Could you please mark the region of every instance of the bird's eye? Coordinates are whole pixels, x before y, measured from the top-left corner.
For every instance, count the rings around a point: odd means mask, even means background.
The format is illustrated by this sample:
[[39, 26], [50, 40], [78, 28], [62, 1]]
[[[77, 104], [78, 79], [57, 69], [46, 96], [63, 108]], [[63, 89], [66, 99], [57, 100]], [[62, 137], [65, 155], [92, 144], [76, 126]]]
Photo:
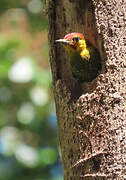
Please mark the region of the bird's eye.
[[77, 42], [81, 39], [79, 37], [75, 37], [72, 39], [74, 42]]

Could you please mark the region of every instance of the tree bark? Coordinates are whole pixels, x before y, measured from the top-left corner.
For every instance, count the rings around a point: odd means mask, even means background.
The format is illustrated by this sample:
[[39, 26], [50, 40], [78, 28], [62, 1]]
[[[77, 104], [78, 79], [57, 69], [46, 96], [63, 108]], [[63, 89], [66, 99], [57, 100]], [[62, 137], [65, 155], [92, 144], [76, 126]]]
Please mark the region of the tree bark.
[[[96, 179], [126, 179], [126, 58], [126, 29], [125, 31], [126, 14], [125, 9], [126, 5], [126, 1], [122, 0], [72, 0], [46, 0], [46, 10], [48, 15], [49, 31], [50, 53], [50, 62], [52, 71], [53, 79], [54, 93], [56, 105], [56, 109], [58, 120], [59, 135], [64, 175], [64, 180]], [[99, 76], [90, 83], [79, 84], [72, 76], [69, 66], [68, 60], [69, 56], [61, 45], [55, 44], [55, 40], [64, 37], [64, 35], [71, 32], [78, 32], [83, 33], [86, 38], [96, 47], [98, 48], [102, 58], [102, 70]]]

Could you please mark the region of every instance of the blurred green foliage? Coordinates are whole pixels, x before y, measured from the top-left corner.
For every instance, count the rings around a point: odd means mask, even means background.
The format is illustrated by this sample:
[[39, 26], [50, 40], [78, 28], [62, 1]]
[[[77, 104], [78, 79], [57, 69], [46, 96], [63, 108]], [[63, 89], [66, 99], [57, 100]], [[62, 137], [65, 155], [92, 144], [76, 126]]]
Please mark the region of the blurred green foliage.
[[52, 92], [52, 81], [49, 67], [48, 58], [47, 27], [46, 19], [43, 13], [43, 1], [37, 0], [1, 0], [0, 3], [0, 180], [62, 180], [62, 171], [59, 153], [57, 134], [57, 127], [54, 102]]

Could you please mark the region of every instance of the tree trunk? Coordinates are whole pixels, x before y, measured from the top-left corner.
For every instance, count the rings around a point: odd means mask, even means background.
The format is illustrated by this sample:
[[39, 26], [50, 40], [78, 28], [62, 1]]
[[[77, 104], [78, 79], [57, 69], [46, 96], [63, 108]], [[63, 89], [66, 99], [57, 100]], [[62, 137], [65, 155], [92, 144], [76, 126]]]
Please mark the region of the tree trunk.
[[[126, 14], [125, 10], [126, 6], [126, 1], [122, 0], [53, 0], [46, 0], [46, 10], [48, 14], [50, 51], [50, 60], [53, 78], [54, 91], [58, 121], [59, 134], [59, 138], [61, 150], [64, 175], [64, 180], [96, 179], [126, 179], [126, 102], [126, 62], [125, 58], [126, 52], [126, 33], [125, 28]], [[71, 32], [78, 32], [83, 33], [86, 38], [96, 47], [98, 48], [102, 58], [102, 70], [99, 76], [91, 82], [80, 84], [73, 78], [70, 70], [68, 60], [69, 56], [61, 45], [55, 43], [55, 39], [63, 38], [65, 34], [70, 33]]]

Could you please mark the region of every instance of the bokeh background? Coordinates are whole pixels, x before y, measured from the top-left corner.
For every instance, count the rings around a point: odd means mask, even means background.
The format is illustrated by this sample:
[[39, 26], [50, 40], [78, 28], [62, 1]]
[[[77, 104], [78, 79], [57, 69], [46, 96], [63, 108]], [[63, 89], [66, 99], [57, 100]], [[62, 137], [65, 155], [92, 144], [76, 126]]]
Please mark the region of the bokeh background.
[[0, 180], [62, 180], [62, 170], [60, 158], [60, 153], [57, 134], [57, 124], [56, 120], [55, 107], [52, 90], [52, 82], [48, 59], [49, 49], [47, 39], [47, 23], [44, 12], [43, 0], [0, 0]]

